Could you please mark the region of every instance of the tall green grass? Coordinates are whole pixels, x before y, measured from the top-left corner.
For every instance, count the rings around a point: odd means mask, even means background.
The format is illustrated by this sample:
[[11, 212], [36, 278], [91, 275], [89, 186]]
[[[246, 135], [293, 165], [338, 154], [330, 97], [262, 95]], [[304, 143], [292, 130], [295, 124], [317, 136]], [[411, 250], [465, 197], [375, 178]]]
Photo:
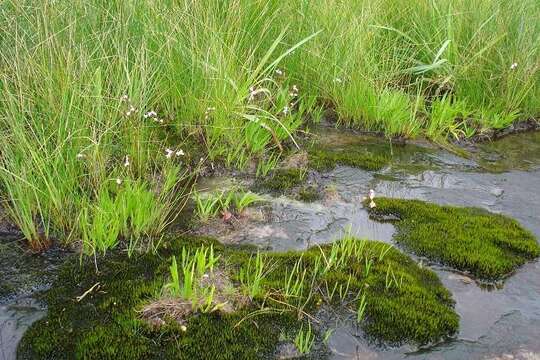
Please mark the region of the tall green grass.
[[[0, 145], [2, 192], [9, 201], [9, 214], [36, 250], [56, 239], [68, 243], [97, 238], [91, 232], [103, 232], [104, 243], [117, 244], [120, 239], [144, 233], [155, 237], [174, 216], [181, 192], [192, 173], [180, 149], [192, 160], [203, 155], [188, 145], [198, 141], [211, 160], [221, 160], [230, 166], [243, 167], [254, 157], [263, 165], [269, 153], [296, 146], [295, 132], [311, 119], [318, 119], [322, 108], [334, 108], [340, 124], [384, 132], [388, 136], [414, 137], [424, 134], [437, 140], [451, 136], [470, 136], [491, 128], [504, 128], [517, 119], [537, 117], [540, 111], [540, 22], [540, 7], [536, 0], [478, 0], [473, 3], [463, 0], [412, 1], [264, 0], [245, 1], [229, 0], [166, 0], [157, 2], [148, 0], [63, 0], [23, 1], [7, 0], [0, 3], [0, 130], [3, 141]], [[133, 195], [145, 198], [145, 210], [159, 216], [125, 215], [123, 192], [115, 188], [117, 179], [124, 185], [132, 184]], [[163, 194], [165, 178], [175, 185]], [[120, 226], [111, 219], [124, 211]], [[176, 176], [161, 175], [174, 167]], [[136, 218], [145, 218], [145, 225], [137, 224]]]

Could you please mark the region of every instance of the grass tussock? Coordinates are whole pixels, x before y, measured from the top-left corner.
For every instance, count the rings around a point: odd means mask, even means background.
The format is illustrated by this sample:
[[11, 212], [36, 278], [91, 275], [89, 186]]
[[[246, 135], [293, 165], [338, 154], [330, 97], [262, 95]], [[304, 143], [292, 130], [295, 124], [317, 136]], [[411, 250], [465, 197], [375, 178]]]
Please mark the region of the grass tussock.
[[540, 247], [532, 234], [521, 226], [518, 222], [503, 215], [493, 214], [479, 208], [464, 208], [432, 204], [417, 200], [406, 200], [383, 198], [375, 199], [376, 207], [370, 209], [371, 216], [378, 219], [392, 218], [398, 229], [395, 240], [413, 251], [417, 254], [453, 267], [459, 270], [469, 272], [481, 280], [493, 281], [502, 279], [512, 273], [516, 268], [540, 255]]

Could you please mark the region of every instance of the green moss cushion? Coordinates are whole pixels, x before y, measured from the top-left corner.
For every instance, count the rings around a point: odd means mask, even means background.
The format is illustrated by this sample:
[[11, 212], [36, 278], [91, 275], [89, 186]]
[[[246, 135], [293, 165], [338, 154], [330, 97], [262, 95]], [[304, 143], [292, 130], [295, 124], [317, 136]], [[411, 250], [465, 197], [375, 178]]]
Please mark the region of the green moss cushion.
[[395, 240], [417, 254], [460, 270], [469, 272], [479, 279], [488, 281], [502, 279], [522, 264], [539, 256], [540, 248], [532, 233], [523, 228], [517, 221], [502, 215], [494, 214], [478, 208], [467, 208], [448, 206], [441, 206], [417, 200], [408, 200], [384, 198], [376, 198], [375, 202], [377, 206], [370, 210], [372, 216], [377, 219], [384, 219], [393, 218], [398, 230]]
[[374, 171], [380, 170], [389, 163], [390, 158], [379, 154], [375, 154], [363, 149], [352, 146], [348, 146], [347, 148], [337, 149], [314, 147], [309, 150], [309, 166], [314, 169], [320, 171], [331, 170], [337, 165], [344, 165]]
[[[452, 335], [457, 331], [459, 322], [450, 294], [432, 271], [422, 268], [401, 252], [382, 243], [364, 241], [361, 254], [342, 256], [347, 260], [323, 274], [315, 271], [317, 259], [331, 259], [332, 246], [318, 247], [304, 252], [264, 253], [268, 271], [263, 283], [266, 294], [245, 308], [229, 314], [214, 313], [193, 315], [188, 319], [186, 332], [174, 320], [158, 327], [149, 325], [140, 316], [141, 307], [159, 297], [167, 279], [171, 255], [180, 253], [182, 247], [195, 247], [212, 242], [220, 259], [220, 264], [230, 272], [232, 282], [238, 286], [238, 269], [253, 257], [251, 251], [221, 246], [209, 238], [182, 237], [168, 241], [158, 255], [145, 255], [129, 259], [124, 253], [109, 254], [105, 259], [98, 259], [99, 273], [95, 273], [93, 261], [88, 260], [79, 265], [79, 258], [66, 263], [53, 287], [44, 295], [49, 307], [47, 316], [30, 327], [19, 346], [18, 359], [251, 359], [272, 358], [281, 334], [293, 334], [307, 318], [299, 321], [298, 307], [302, 306], [302, 312], [315, 314], [322, 302], [339, 306], [351, 306], [354, 312], [358, 303], [358, 293], [366, 294], [367, 304], [364, 318], [360, 321], [369, 336], [376, 340], [391, 344], [411, 343], [424, 344]], [[306, 282], [296, 297], [287, 299], [279, 294], [300, 258]], [[336, 294], [331, 300], [324, 296], [323, 287], [345, 293], [346, 301], [342, 302]], [[356, 244], [360, 244], [360, 240], [349, 239], [348, 247], [340, 248], [342, 253]], [[96, 287], [79, 301], [76, 299], [98, 283]], [[267, 310], [254, 314], [264, 301]], [[371, 268], [366, 272], [368, 262]]]

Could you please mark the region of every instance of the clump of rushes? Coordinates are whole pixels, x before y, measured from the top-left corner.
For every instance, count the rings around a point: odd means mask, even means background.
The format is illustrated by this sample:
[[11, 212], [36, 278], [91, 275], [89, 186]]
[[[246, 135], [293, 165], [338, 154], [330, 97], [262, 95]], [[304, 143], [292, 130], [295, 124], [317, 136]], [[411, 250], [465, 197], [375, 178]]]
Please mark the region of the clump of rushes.
[[263, 197], [250, 191], [233, 188], [234, 189], [216, 191], [205, 193], [195, 191], [193, 194], [193, 199], [196, 206], [195, 213], [200, 221], [205, 222], [216, 216], [227, 212], [234, 211], [241, 216], [246, 208], [253, 205], [264, 201]]
[[398, 231], [394, 239], [417, 254], [460, 270], [469, 272], [480, 280], [491, 281], [500, 280], [512, 273], [516, 268], [540, 255], [540, 248], [533, 235], [516, 221], [505, 216], [491, 213], [479, 208], [465, 208], [432, 204], [417, 200], [408, 200], [384, 198], [376, 198], [376, 207], [369, 209], [372, 217], [382, 220], [389, 219], [396, 224]]
[[182, 317], [192, 312], [211, 312], [219, 309], [222, 305], [218, 300], [216, 293], [216, 285], [211, 283], [205, 283], [202, 278], [211, 278], [219, 257], [214, 255], [214, 249], [212, 243], [209, 247], [203, 246], [197, 249], [194, 254], [182, 247], [182, 255], [181, 268], [182, 276], [180, 276], [176, 256], [173, 255], [170, 270], [171, 281], [164, 285], [165, 289], [169, 290], [170, 294], [175, 297], [179, 297], [180, 301], [176, 307], [176, 311], [183, 311]]
[[310, 322], [306, 329], [304, 329], [303, 323], [294, 340], [294, 343], [297, 349], [300, 354], [308, 354], [313, 346], [315, 339], [315, 335], [312, 330]]
[[304, 181], [307, 175], [307, 171], [305, 169], [293, 168], [289, 168], [285, 169], [277, 169], [271, 172], [271, 174], [266, 178], [262, 178], [257, 182], [256, 187], [273, 191], [284, 191], [289, 190], [297, 186], [301, 185]]
[[329, 170], [333, 169], [336, 165], [344, 165], [374, 171], [379, 170], [388, 164], [390, 160], [388, 157], [381, 155], [372, 153], [366, 150], [361, 150], [355, 149], [352, 145], [346, 149], [314, 148], [309, 149], [309, 166], [314, 169], [321, 171]]
[[[281, 331], [291, 334], [298, 333], [305, 314], [316, 311], [323, 301], [336, 306], [346, 306], [357, 318], [368, 335], [387, 344], [415, 343], [426, 344], [454, 334], [458, 327], [458, 316], [454, 311], [451, 296], [431, 270], [417, 266], [414, 261], [387, 244], [357, 239], [347, 235], [342, 242], [298, 252], [255, 254], [245, 250], [223, 246], [209, 238], [183, 237], [165, 241], [158, 254], [146, 254], [129, 259], [115, 251], [108, 253], [109, 261], [104, 262], [99, 273], [94, 272], [91, 259], [73, 259], [64, 265], [58, 279], [45, 295], [50, 310], [45, 318], [33, 324], [25, 334], [19, 349], [20, 356], [27, 358], [104, 358], [113, 353], [116, 359], [156, 358], [199, 359], [203, 356], [218, 359], [257, 359], [274, 352]], [[198, 315], [177, 318], [162, 289], [167, 283], [177, 283], [180, 294], [184, 282], [181, 268], [200, 280], [198, 273], [218, 273], [225, 264], [231, 282], [219, 289], [217, 282], [213, 299], [219, 299], [220, 294], [248, 292], [249, 300], [227, 313], [212, 311], [216, 304], [200, 301]], [[210, 272], [209, 261], [189, 265], [197, 257], [210, 258], [210, 247], [214, 250], [213, 258], [220, 258]], [[148, 321], [147, 312], [159, 304], [160, 322]], [[386, 287], [389, 267], [400, 284]], [[341, 295], [329, 299], [323, 287], [340, 289]], [[302, 344], [312, 343], [311, 336], [305, 337], [305, 325]], [[186, 254], [174, 266], [173, 255]], [[98, 282], [100, 287], [88, 292]]]

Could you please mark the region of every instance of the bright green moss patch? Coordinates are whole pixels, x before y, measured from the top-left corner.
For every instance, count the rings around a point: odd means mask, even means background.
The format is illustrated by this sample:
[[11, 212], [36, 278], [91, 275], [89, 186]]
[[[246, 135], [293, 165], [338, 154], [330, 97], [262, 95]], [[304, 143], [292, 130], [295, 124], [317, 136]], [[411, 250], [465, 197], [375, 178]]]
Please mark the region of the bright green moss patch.
[[[458, 317], [454, 311], [452, 298], [433, 272], [419, 267], [408, 257], [386, 244], [347, 238], [335, 244], [302, 252], [260, 254], [264, 269], [259, 292], [254, 292], [251, 303], [233, 313], [198, 313], [187, 320], [186, 331], [182, 330], [179, 324], [171, 320], [160, 326], [151, 325], [142, 318], [140, 311], [143, 306], [159, 298], [169, 274], [170, 257], [178, 255], [183, 247], [194, 248], [214, 240], [206, 238], [185, 238], [169, 241], [159, 255], [146, 255], [129, 259], [123, 254], [112, 254], [98, 262], [100, 272], [96, 274], [93, 262], [85, 261], [80, 268], [77, 258], [64, 266], [55, 285], [45, 295], [49, 308], [47, 317], [34, 324], [26, 333], [19, 347], [18, 358], [23, 359], [256, 359], [272, 358], [281, 334], [292, 336], [306, 319], [299, 321], [299, 314], [308, 313], [314, 314], [319, 306], [324, 303], [349, 307], [355, 312], [361, 296], [365, 296], [367, 300], [365, 311], [359, 320], [369, 336], [376, 340], [391, 344], [411, 343], [426, 344], [454, 334], [458, 327]], [[228, 271], [235, 286], [248, 294], [249, 281], [240, 274], [254, 264], [257, 256], [251, 250], [226, 247], [214, 243], [216, 254], [220, 256], [220, 267]], [[77, 298], [94, 286], [93, 290], [77, 302]], [[323, 351], [318, 350], [316, 358], [321, 358]], [[264, 305], [264, 310], [253, 313]]]
[[481, 280], [499, 280], [508, 275], [520, 265], [539, 256], [540, 248], [533, 235], [525, 229], [516, 221], [502, 215], [494, 214], [478, 208], [464, 208], [448, 206], [441, 206], [417, 200], [407, 200], [383, 198], [375, 199], [377, 206], [369, 211], [376, 218], [393, 218], [399, 231], [395, 237], [397, 242], [403, 244], [417, 254], [453, 267], [462, 271], [468, 271]]
[[315, 148], [309, 149], [309, 164], [311, 168], [321, 171], [333, 169], [336, 165], [343, 165], [360, 168], [362, 169], [376, 171], [382, 169], [389, 161], [389, 157], [383, 155], [372, 153], [364, 149], [353, 146], [349, 146], [345, 149]]
[[[183, 332], [176, 323], [172, 322], [158, 328], [152, 327], [143, 320], [138, 312], [144, 304], [159, 296], [168, 273], [170, 254], [179, 254], [181, 246], [196, 247], [202, 242], [212, 241], [205, 238], [182, 238], [169, 243], [159, 256], [149, 255], [128, 259], [125, 254], [112, 254], [98, 263], [100, 272], [96, 274], [92, 261], [85, 261], [81, 268], [76, 259], [64, 266], [55, 285], [44, 297], [49, 307], [47, 317], [34, 324], [26, 333], [19, 347], [18, 357], [22, 359], [258, 359], [274, 351], [281, 329], [289, 327], [292, 318], [287, 315], [263, 314], [236, 326], [253, 308], [229, 315], [215, 313], [195, 315], [187, 322], [187, 331]], [[75, 299], [97, 283], [98, 287], [79, 302]]]
[[306, 175], [307, 175], [305, 169], [293, 168], [288, 168], [286, 169], [277, 169], [273, 171], [270, 175], [264, 178], [257, 182], [256, 187], [258, 189], [265, 189], [273, 191], [285, 191], [300, 185], [304, 182]]

